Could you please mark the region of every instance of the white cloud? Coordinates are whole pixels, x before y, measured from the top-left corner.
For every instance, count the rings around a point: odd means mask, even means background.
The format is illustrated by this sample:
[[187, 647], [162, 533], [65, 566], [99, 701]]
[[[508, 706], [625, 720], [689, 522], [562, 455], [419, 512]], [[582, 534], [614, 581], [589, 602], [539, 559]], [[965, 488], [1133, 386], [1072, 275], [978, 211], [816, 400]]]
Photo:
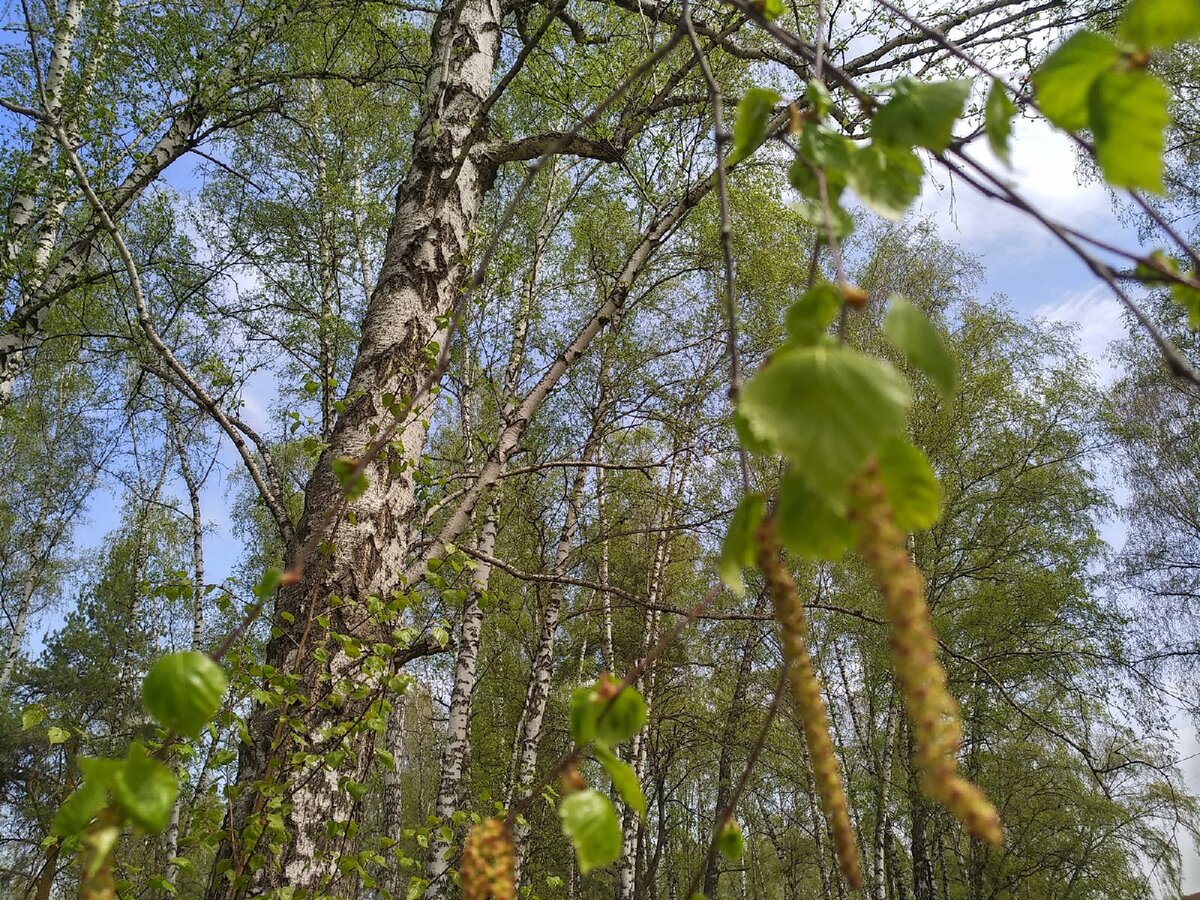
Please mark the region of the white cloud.
[[[1077, 169], [1078, 158], [1070, 139], [1041, 120], [1016, 120], [1011, 144], [1013, 167], [1010, 171], [992, 155], [981, 140], [974, 143], [970, 155], [1002, 178], [1024, 198], [1052, 218], [1073, 223], [1083, 220], [1093, 224], [1090, 228], [1102, 235], [1120, 233], [1121, 227], [1112, 215], [1109, 191], [1097, 182], [1083, 182]], [[960, 179], [933, 163], [927, 166], [932, 176], [927, 180], [917, 208], [920, 214], [931, 215], [945, 234], [955, 234], [964, 245], [991, 258], [992, 263], [1003, 262], [1027, 267], [1060, 250], [1060, 244], [1030, 217], [997, 200], [985, 197]]]
[[1102, 383], [1109, 384], [1115, 379], [1118, 371], [1106, 354], [1109, 345], [1126, 334], [1121, 305], [1102, 282], [1089, 287], [1076, 291], [1057, 301], [1039, 306], [1034, 312], [1034, 316], [1049, 321], [1066, 323], [1074, 326], [1081, 349], [1090, 360]]

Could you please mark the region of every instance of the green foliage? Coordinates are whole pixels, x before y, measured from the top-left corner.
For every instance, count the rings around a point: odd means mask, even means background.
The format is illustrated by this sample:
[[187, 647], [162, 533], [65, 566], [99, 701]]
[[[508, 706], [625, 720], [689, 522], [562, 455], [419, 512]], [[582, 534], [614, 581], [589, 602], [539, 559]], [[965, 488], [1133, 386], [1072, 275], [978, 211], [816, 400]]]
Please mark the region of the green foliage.
[[143, 686], [143, 697], [146, 710], [165, 728], [196, 739], [219, 709], [228, 684], [224, 672], [208, 655], [197, 651], [185, 651], [166, 655], [156, 662], [145, 679]]
[[731, 520], [722, 548], [718, 568], [718, 574], [729, 589], [740, 595], [744, 592], [741, 570], [754, 565], [756, 549], [755, 534], [764, 512], [764, 498], [758, 494], [750, 494], [742, 499]]
[[797, 301], [788, 308], [786, 319], [787, 330], [792, 342], [798, 345], [810, 345], [818, 343], [825, 335], [837, 316], [842, 304], [841, 295], [835, 286], [827, 282], [821, 282], [810, 289]]
[[1131, 0], [1125, 8], [1117, 33], [1122, 40], [1146, 49], [1169, 47], [1178, 42], [1190, 40], [1200, 36], [1200, 4], [1193, 0]]
[[941, 486], [929, 461], [921, 450], [902, 438], [894, 437], [884, 444], [878, 455], [880, 472], [898, 526], [904, 531], [921, 531], [931, 528], [941, 516], [942, 493]]
[[836, 562], [855, 541], [856, 532], [852, 524], [847, 518], [844, 504], [832, 502], [828, 495], [812, 486], [802, 473], [793, 470], [785, 474], [781, 482], [776, 513], [777, 527], [783, 544], [791, 551], [807, 558]]
[[885, 143], [876, 142], [854, 154], [846, 175], [851, 187], [867, 206], [886, 219], [898, 222], [920, 194], [925, 169], [917, 156], [910, 148], [889, 146]]
[[871, 134], [877, 143], [901, 149], [909, 149], [917, 145], [941, 154], [950, 144], [954, 122], [961, 117], [972, 86], [969, 79], [934, 82], [921, 82], [909, 76], [898, 80], [892, 87], [891, 99], [872, 117]]
[[1169, 94], [1159, 78], [1145, 71], [1116, 68], [1101, 73], [1092, 85], [1088, 96], [1089, 122], [1094, 137], [1097, 160], [1107, 181], [1113, 186], [1161, 193], [1165, 190], [1162, 177], [1165, 130], [1171, 120], [1168, 112]]
[[906, 381], [891, 365], [845, 347], [822, 345], [781, 349], [745, 386], [738, 408], [756, 439], [776, 448], [815, 485], [833, 497], [839, 497], [868, 456], [889, 437], [903, 430], [910, 394]]
[[589, 788], [568, 795], [559, 803], [559, 813], [564, 834], [570, 838], [575, 849], [580, 872], [586, 874], [595, 868], [610, 864], [620, 856], [622, 845], [622, 833], [616, 811], [607, 797], [595, 790]]
[[765, 131], [774, 108], [781, 98], [778, 92], [766, 88], [752, 87], [747, 90], [738, 104], [733, 131], [733, 145], [727, 161], [728, 166], [743, 160], [753, 153], [766, 137]]
[[958, 388], [959, 377], [958, 364], [946, 346], [941, 334], [924, 313], [903, 297], [896, 296], [891, 298], [887, 317], [884, 326], [884, 332], [891, 344], [904, 353], [910, 364], [928, 376], [945, 401], [952, 399]]
[[994, 154], [1007, 165], [1011, 165], [1010, 141], [1013, 125], [1013, 119], [1018, 109], [999, 80], [993, 80], [985, 104], [985, 129], [989, 144]]
[[1092, 86], [1101, 74], [1120, 61], [1121, 55], [1116, 45], [1104, 35], [1081, 30], [1073, 35], [1052, 53], [1034, 73], [1032, 78], [1039, 107], [1050, 121], [1064, 130], [1076, 131], [1088, 127], [1090, 115], [1089, 95]]
[[610, 775], [614, 788], [624, 802], [644, 820], [647, 812], [645, 797], [633, 767], [618, 758], [615, 753], [604, 744], [596, 744], [593, 749], [594, 754]]
[[740, 861], [744, 855], [745, 843], [743, 833], [739, 823], [733, 819], [729, 819], [722, 825], [717, 838], [717, 849], [725, 857], [734, 862]]

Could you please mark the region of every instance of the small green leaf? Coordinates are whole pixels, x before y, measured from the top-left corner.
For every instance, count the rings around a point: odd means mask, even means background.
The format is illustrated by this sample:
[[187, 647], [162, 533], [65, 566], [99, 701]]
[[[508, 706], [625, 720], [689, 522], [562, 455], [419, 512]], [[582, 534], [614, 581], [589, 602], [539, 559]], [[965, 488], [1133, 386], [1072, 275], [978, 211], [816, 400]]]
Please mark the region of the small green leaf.
[[189, 737], [197, 738], [219, 709], [227, 687], [227, 679], [220, 666], [207, 655], [198, 651], [185, 651], [169, 654], [159, 659], [151, 669], [143, 684], [143, 697], [146, 710], [164, 727]]
[[759, 494], [749, 494], [743, 498], [733, 516], [723, 544], [718, 566], [718, 574], [725, 585], [739, 595], [743, 594], [742, 569], [754, 565], [756, 553], [755, 533], [762, 519], [765, 499]]
[[637, 812], [640, 818], [646, 819], [646, 801], [635, 771], [632, 767], [621, 760], [606, 745], [598, 744], [594, 747], [595, 755], [608, 772], [612, 780], [614, 788], [628, 807]]
[[807, 202], [798, 204], [794, 207], [795, 211], [802, 220], [817, 229], [820, 240], [824, 242], [828, 241], [827, 230], [831, 230], [837, 239], [842, 240], [852, 233], [854, 229], [854, 221], [850, 214], [836, 202], [831, 199], [830, 204], [830, 220], [827, 224], [823, 206], [818, 202]]
[[596, 740], [611, 746], [630, 739], [639, 732], [645, 723], [647, 712], [645, 702], [638, 691], [631, 687], [624, 687], [612, 700], [603, 700], [603, 692], [597, 691], [593, 701], [597, 708], [595, 730]]
[[880, 472], [898, 527], [905, 531], [922, 531], [932, 527], [941, 516], [942, 488], [924, 452], [898, 436], [888, 441], [878, 455]]
[[744, 837], [740, 824], [734, 819], [728, 818], [722, 826], [717, 839], [717, 849], [725, 857], [734, 862], [740, 861], [744, 853]]
[[[815, 201], [820, 201], [820, 191], [818, 177], [818, 171], [811, 162], [802, 156], [797, 156], [789, 168], [788, 173], [789, 182], [804, 198]], [[831, 169], [825, 171], [827, 195], [831, 202], [836, 201], [843, 194], [846, 184], [846, 175], [842, 171]]]
[[279, 586], [282, 576], [281, 570], [273, 567], [264, 571], [259, 581], [252, 591], [259, 600], [266, 601], [273, 595]]
[[116, 769], [109, 785], [115, 803], [131, 821], [149, 833], [157, 833], [166, 828], [178, 793], [178, 783], [174, 775], [168, 767], [148, 756], [142, 744], [136, 743], [131, 746], [128, 757]]
[[738, 407], [756, 438], [771, 444], [828, 497], [843, 496], [851, 478], [888, 436], [902, 431], [911, 397], [905, 378], [887, 363], [843, 346], [819, 345], [808, 347], [789, 347], [776, 354], [744, 387]]
[[586, 874], [595, 868], [607, 865], [619, 858], [622, 847], [622, 835], [619, 821], [613, 805], [608, 798], [594, 789], [589, 788], [569, 795], [562, 800], [558, 809], [564, 834], [571, 839], [575, 849], [581, 874]]
[[958, 390], [958, 364], [946, 345], [941, 334], [924, 313], [902, 297], [893, 296], [890, 301], [890, 308], [884, 324], [884, 332], [889, 341], [906, 356], [910, 364], [927, 375], [944, 399], [951, 400]]
[[43, 707], [35, 705], [24, 709], [22, 713], [22, 730], [26, 731], [39, 724], [46, 719], [47, 715], [46, 711]]
[[595, 694], [594, 687], [585, 686], [574, 689], [569, 709], [569, 720], [572, 739], [578, 744], [582, 745], [590, 743], [595, 737], [595, 726], [597, 711], [596, 705], [592, 702]]
[[924, 82], [906, 76], [895, 83], [890, 101], [875, 114], [871, 127], [872, 136], [880, 143], [904, 149], [920, 146], [938, 153], [943, 152], [951, 142], [953, 125], [962, 114], [971, 89], [971, 80], [964, 79], [936, 82]]
[[1040, 109], [1052, 123], [1065, 130], [1078, 131], [1088, 126], [1089, 116], [1088, 94], [1093, 84], [1101, 74], [1115, 65], [1121, 57], [1120, 51], [1109, 37], [1089, 31], [1081, 31], [1076, 33], [1051, 54], [1031, 76]]
[[1013, 119], [1017, 112], [1016, 105], [998, 80], [993, 80], [985, 105], [985, 131], [990, 147], [997, 158], [1007, 165], [1011, 166], [1010, 140], [1013, 126]]
[[835, 562], [840, 559], [855, 541], [856, 530], [846, 515], [844, 507], [839, 509], [825, 496], [810, 486], [801, 473], [790, 471], [781, 480], [776, 516], [780, 539], [789, 550], [807, 558]]
[[728, 166], [747, 158], [762, 142], [766, 136], [765, 131], [775, 105], [781, 98], [778, 92], [768, 89], [754, 87], [747, 90], [738, 105], [733, 132], [733, 144], [732, 151], [727, 159]]
[[66, 729], [52, 725], [47, 731], [47, 737], [51, 746], [64, 743], [70, 738], [70, 732]]
[[786, 318], [787, 330], [793, 342], [799, 345], [810, 345], [816, 343], [826, 334], [828, 329], [835, 319], [842, 305], [841, 294], [835, 286], [827, 282], [822, 282], [812, 287], [795, 303], [789, 308]]
[[52, 823], [52, 832], [63, 837], [78, 836], [87, 826], [104, 805], [107, 793], [103, 785], [86, 780], [82, 785], [69, 795], [59, 808]]
[[911, 149], [872, 144], [854, 155], [847, 173], [849, 184], [867, 206], [883, 217], [898, 222], [920, 194], [924, 172], [922, 162]]
[[1157, 77], [1145, 71], [1115, 69], [1102, 74], [1095, 80], [1088, 97], [1097, 161], [1106, 179], [1112, 186], [1163, 193], [1163, 155], [1165, 130], [1170, 123], [1169, 92]]
[[824, 83], [815, 79], [810, 79], [806, 86], [806, 98], [813, 112], [819, 121], [825, 119], [833, 108], [833, 99]]
[[762, 16], [767, 20], [772, 21], [776, 19], [786, 11], [783, 0], [758, 0], [757, 7]]
[[1132, 0], [1125, 8], [1118, 30], [1119, 37], [1123, 40], [1145, 49], [1168, 47], [1177, 42], [1189, 40], [1200, 36], [1200, 3], [1195, 0]]

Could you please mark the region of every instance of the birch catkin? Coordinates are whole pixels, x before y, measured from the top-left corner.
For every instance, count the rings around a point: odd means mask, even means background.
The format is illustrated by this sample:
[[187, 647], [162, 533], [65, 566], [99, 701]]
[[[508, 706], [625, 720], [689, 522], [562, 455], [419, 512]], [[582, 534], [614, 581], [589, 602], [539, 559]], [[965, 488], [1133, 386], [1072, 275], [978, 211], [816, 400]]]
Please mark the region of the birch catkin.
[[463, 900], [514, 900], [516, 894], [515, 877], [515, 848], [510, 831], [503, 821], [489, 817], [473, 827], [463, 849], [460, 871]]
[[839, 772], [839, 766], [830, 734], [828, 718], [806, 639], [807, 629], [804, 608], [790, 574], [784, 564], [774, 520], [768, 516], [758, 529], [758, 559], [781, 631], [784, 659], [793, 693], [800, 714], [820, 802], [833, 838], [836, 857], [843, 876], [853, 889], [860, 889], [863, 884], [860, 856], [850, 819], [848, 803]]
[[936, 657], [937, 643], [925, 597], [925, 579], [910, 556], [905, 534], [897, 527], [876, 460], [871, 460], [852, 484], [852, 516], [860, 527], [859, 546], [884, 600], [886, 616], [892, 626], [891, 653], [893, 665], [913, 728], [915, 748], [914, 762], [922, 774], [922, 790], [945, 806], [975, 836], [995, 846], [1003, 842], [1002, 828], [998, 813], [980, 789], [957, 773], [957, 754], [962, 730], [956, 701], [948, 694], [946, 673]]

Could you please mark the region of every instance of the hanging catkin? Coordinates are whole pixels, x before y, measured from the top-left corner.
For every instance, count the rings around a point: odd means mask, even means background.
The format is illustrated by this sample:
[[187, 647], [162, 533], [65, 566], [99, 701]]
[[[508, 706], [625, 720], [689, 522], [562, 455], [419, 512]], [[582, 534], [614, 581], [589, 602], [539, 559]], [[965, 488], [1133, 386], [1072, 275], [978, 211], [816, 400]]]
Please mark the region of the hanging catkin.
[[460, 876], [463, 900], [514, 900], [516, 892], [515, 883], [515, 849], [510, 831], [503, 821], [489, 817], [473, 827], [469, 834], [463, 850], [460, 867]]
[[839, 772], [839, 766], [830, 734], [828, 718], [806, 639], [807, 629], [804, 608], [790, 574], [784, 564], [774, 520], [768, 516], [758, 529], [758, 561], [774, 606], [775, 617], [780, 626], [784, 659], [793, 693], [800, 714], [821, 806], [833, 837], [836, 857], [843, 876], [853, 889], [860, 889], [863, 884], [860, 856], [850, 819], [848, 803]]
[[851, 516], [860, 526], [859, 546], [884, 600], [885, 614], [892, 627], [891, 646], [892, 663], [912, 723], [915, 747], [914, 762], [921, 773], [922, 790], [946, 807], [975, 836], [996, 846], [1003, 842], [1002, 828], [998, 813], [978, 787], [957, 773], [957, 753], [962, 732], [957, 704], [948, 692], [946, 673], [936, 657], [937, 643], [925, 597], [925, 579], [911, 558], [905, 534], [897, 527], [876, 460], [871, 460], [853, 483]]

